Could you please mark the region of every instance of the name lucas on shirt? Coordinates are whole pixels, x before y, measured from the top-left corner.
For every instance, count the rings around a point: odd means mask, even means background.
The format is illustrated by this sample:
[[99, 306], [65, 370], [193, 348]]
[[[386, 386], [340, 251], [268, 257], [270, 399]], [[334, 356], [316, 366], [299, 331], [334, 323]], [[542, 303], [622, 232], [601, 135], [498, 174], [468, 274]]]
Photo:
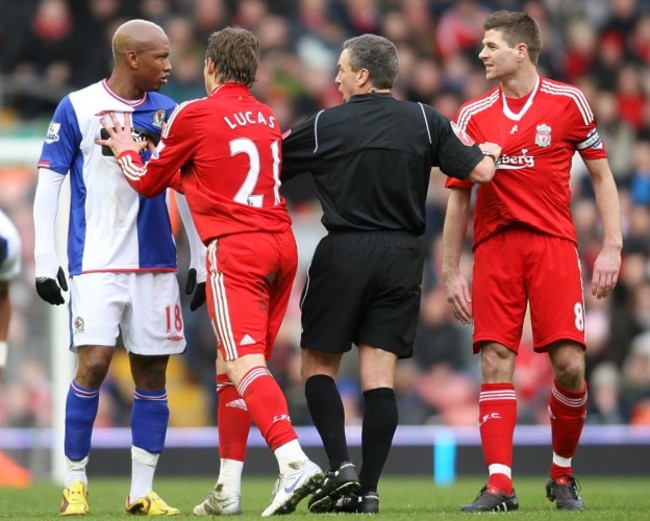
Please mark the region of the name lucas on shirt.
[[267, 119], [261, 111], [257, 111], [256, 115], [253, 111], [248, 111], [244, 112], [236, 112], [229, 116], [224, 116], [224, 120], [231, 130], [235, 130], [238, 126], [255, 125], [261, 124], [266, 125], [271, 128], [275, 128], [275, 117], [271, 116]]

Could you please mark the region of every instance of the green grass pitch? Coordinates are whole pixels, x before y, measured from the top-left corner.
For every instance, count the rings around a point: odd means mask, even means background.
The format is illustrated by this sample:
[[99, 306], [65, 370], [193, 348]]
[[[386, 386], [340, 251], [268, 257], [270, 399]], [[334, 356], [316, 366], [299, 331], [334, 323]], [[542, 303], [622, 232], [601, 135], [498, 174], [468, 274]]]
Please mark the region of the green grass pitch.
[[[541, 520], [564, 519], [579, 515], [580, 521], [627, 520], [650, 520], [650, 477], [629, 478], [617, 477], [584, 477], [581, 481], [582, 489], [581, 494], [587, 506], [586, 510], [580, 513], [558, 511], [544, 496], [544, 476], [538, 478], [517, 478], [515, 482], [521, 506], [517, 512], [482, 515], [506, 516], [510, 519]], [[373, 517], [379, 521], [384, 520], [425, 521], [467, 519], [477, 515], [458, 512], [459, 506], [472, 500], [484, 483], [484, 477], [458, 479], [453, 485], [445, 487], [435, 486], [431, 479], [407, 477], [385, 476], [380, 483], [380, 513]], [[16, 521], [27, 519], [59, 519], [60, 487], [48, 483], [38, 483], [30, 488], [24, 489], [0, 488], [0, 519], [12, 519]], [[122, 510], [129, 485], [127, 478], [91, 478], [89, 490], [91, 511], [86, 519], [99, 520], [124, 520], [128, 518]], [[191, 513], [193, 507], [213, 485], [213, 480], [207, 477], [195, 478], [181, 477], [175, 478], [161, 477], [156, 479], [155, 489], [166, 501], [180, 509], [184, 513], [174, 519], [196, 519]], [[269, 477], [244, 477], [242, 497], [244, 513], [238, 520], [260, 519], [262, 510], [268, 505], [275, 478]], [[297, 521], [346, 517], [350, 518], [356, 515], [308, 514], [306, 498], [298, 507], [297, 511], [283, 519]]]

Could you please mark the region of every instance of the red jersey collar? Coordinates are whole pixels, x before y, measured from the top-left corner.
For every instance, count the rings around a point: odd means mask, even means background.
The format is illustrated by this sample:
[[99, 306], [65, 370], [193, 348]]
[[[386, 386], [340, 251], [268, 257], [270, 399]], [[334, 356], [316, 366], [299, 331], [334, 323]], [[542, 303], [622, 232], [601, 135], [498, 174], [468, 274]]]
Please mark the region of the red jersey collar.
[[210, 97], [218, 93], [222, 95], [225, 94], [249, 93], [249, 88], [241, 84], [233, 82], [229, 82], [217, 86], [211, 91], [209, 95]]

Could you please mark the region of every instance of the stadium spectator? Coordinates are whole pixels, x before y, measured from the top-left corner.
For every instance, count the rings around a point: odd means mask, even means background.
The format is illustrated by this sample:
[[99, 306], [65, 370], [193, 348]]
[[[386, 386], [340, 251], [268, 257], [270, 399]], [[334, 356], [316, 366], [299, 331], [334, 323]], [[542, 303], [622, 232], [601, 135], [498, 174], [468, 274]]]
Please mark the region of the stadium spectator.
[[646, 65], [650, 63], [650, 15], [647, 13], [643, 13], [637, 21], [636, 21], [633, 32], [630, 36], [630, 48], [633, 55], [640, 60], [640, 62]]
[[189, 16], [194, 30], [197, 42], [202, 42], [206, 41], [215, 28], [222, 27], [228, 24], [231, 19], [231, 14], [229, 11], [230, 3], [223, 0], [194, 0], [190, 2], [186, 2]]
[[563, 76], [566, 80], [574, 83], [587, 72], [596, 58], [597, 42], [597, 29], [585, 19], [576, 19], [569, 22], [567, 29], [566, 42], [567, 42], [562, 71]]
[[589, 379], [589, 399], [587, 421], [588, 423], [601, 425], [608, 424], [621, 424], [625, 422], [624, 413], [621, 406], [621, 382], [622, 378], [619, 370], [612, 362], [603, 362], [594, 368]]
[[394, 386], [400, 421], [404, 424], [409, 425], [419, 425], [428, 423], [433, 415], [433, 411], [422, 399], [419, 393], [419, 383], [421, 380], [421, 371], [417, 364], [412, 359], [405, 360], [397, 364]]
[[467, 52], [473, 51], [480, 42], [482, 35], [482, 25], [489, 12], [486, 7], [476, 0], [458, 0], [449, 4], [440, 17], [437, 24], [435, 40], [435, 46], [438, 56], [443, 62], [451, 58]]
[[[642, 261], [648, 262], [648, 254], [650, 254], [650, 204], [641, 202], [635, 205], [633, 191], [630, 195], [630, 204], [627, 211], [626, 220], [627, 229], [624, 243], [625, 249], [627, 255], [638, 253], [643, 254]], [[645, 276], [650, 278], [650, 271], [647, 271]], [[645, 142], [644, 147], [650, 144], [650, 142]], [[650, 171], [646, 171], [644, 175], [650, 174]]]
[[635, 25], [640, 18], [642, 10], [642, 4], [645, 4], [645, 1], [633, 0], [611, 0], [610, 2], [608, 15], [601, 29], [602, 34], [616, 34], [620, 35], [623, 41], [627, 41], [629, 36], [633, 34]]
[[635, 144], [633, 156], [634, 166], [630, 182], [630, 189], [631, 201], [634, 207], [646, 208], [650, 208], [650, 140], [640, 140]]
[[[322, 222], [329, 234], [320, 241], [310, 265], [302, 301], [302, 372], [309, 411], [325, 446], [330, 466], [325, 482], [309, 501], [310, 512], [332, 511], [374, 513], [380, 508], [376, 489], [399, 421], [394, 386], [397, 359], [411, 357], [420, 303], [424, 253], [419, 237], [425, 230], [425, 204], [431, 168], [437, 165], [448, 175], [486, 183], [494, 175], [495, 163], [488, 155], [498, 158], [500, 149], [492, 143], [475, 144], [456, 135], [450, 121], [425, 104], [396, 100], [391, 93], [398, 71], [398, 58], [395, 44], [380, 36], [368, 34], [346, 40], [340, 53], [336, 82], [345, 104], [319, 112], [284, 134], [282, 179], [291, 179], [297, 175], [311, 172], [324, 213]], [[351, 349], [353, 342], [358, 348], [359, 372], [364, 401], [361, 468], [359, 478], [348, 453], [343, 403], [335, 382], [343, 354]]]
[[[623, 406], [629, 416], [629, 422], [633, 425], [650, 425], [650, 330], [636, 336], [632, 342], [630, 354], [623, 367], [622, 386], [622, 400]], [[650, 300], [650, 285], [647, 291], [649, 302]]]
[[76, 22], [73, 29], [75, 46], [75, 53], [66, 57], [72, 67], [71, 87], [80, 88], [94, 82], [98, 78], [110, 77], [112, 62], [112, 37], [118, 26], [131, 18], [143, 18], [153, 21], [149, 16], [137, 16], [138, 12], [122, 0], [91, 0], [87, 2], [73, 1], [68, 0]]
[[438, 285], [423, 295], [417, 332], [414, 343], [414, 359], [421, 370], [425, 371], [436, 365], [449, 365], [454, 371], [463, 372], [468, 368], [467, 354], [462, 350], [465, 345], [463, 332], [454, 321], [446, 301], [446, 297], [443, 289]]
[[[42, 299], [55, 306], [65, 303], [60, 290], [68, 290], [65, 274], [57, 259], [54, 241], [54, 227], [62, 181], [69, 172], [71, 178], [71, 192], [68, 255], [71, 292], [70, 309], [71, 349], [77, 353], [78, 366], [67, 395], [65, 429], [65, 452], [67, 465], [60, 515], [85, 515], [89, 512], [87, 467], [94, 421], [97, 415], [100, 387], [109, 369], [120, 330], [129, 356], [131, 373], [135, 386], [135, 397], [131, 413], [132, 453], [132, 480], [125, 508], [129, 514], [171, 515], [180, 513], [152, 491], [154, 472], [165, 441], [169, 416], [166, 386], [166, 369], [170, 355], [183, 353], [186, 347], [176, 274], [176, 254], [165, 197], [142, 199], [124, 180], [110, 151], [94, 144], [101, 130], [98, 114], [110, 110], [133, 113], [134, 134], [145, 143], [157, 141], [163, 125], [175, 107], [174, 101], [156, 92], [166, 82], [171, 70], [169, 41], [161, 27], [145, 20], [132, 20], [118, 27], [113, 38], [114, 67], [110, 77], [64, 97], [56, 109], [47, 133], [39, 162], [39, 179], [34, 201], [36, 291]], [[198, 244], [193, 259], [199, 265], [194, 270], [195, 306], [204, 300], [204, 284], [196, 282], [196, 270], [202, 280], [204, 251]], [[196, 235], [189, 212], [184, 210], [186, 228], [191, 235]]]
[[436, 413], [431, 419], [434, 423], [451, 426], [469, 425], [477, 414], [477, 408], [475, 400], [476, 392], [476, 382], [468, 374], [455, 371], [447, 364], [438, 364], [432, 366], [420, 376], [417, 386], [417, 392], [420, 399]]
[[255, 423], [277, 459], [280, 472], [270, 504], [262, 513], [262, 517], [293, 512], [300, 501], [319, 486], [324, 476], [321, 469], [304, 454], [292, 425], [285, 397], [267, 367], [289, 300], [297, 268], [297, 248], [285, 202], [279, 194], [280, 151], [281, 133], [274, 113], [250, 93], [259, 61], [259, 44], [255, 36], [246, 29], [227, 27], [212, 34], [208, 41], [204, 69], [207, 97], [181, 105], [166, 128], [157, 151], [145, 165], [137, 151], [143, 148], [132, 139], [129, 113], [121, 123], [113, 112], [101, 122], [110, 137], [97, 142], [112, 149], [129, 184], [146, 197], [157, 196], [173, 183], [185, 193], [202, 240], [207, 247], [207, 269], [209, 276], [207, 291], [208, 312], [218, 338], [216, 387], [219, 394], [218, 421], [221, 464], [219, 477], [213, 491], [194, 510], [195, 516], [241, 514], [241, 478], [251, 420]]
[[[75, 46], [74, 19], [66, 0], [40, 0], [29, 25], [30, 37], [23, 40], [23, 44], [17, 54], [18, 62], [14, 65], [27, 92], [40, 89], [62, 93], [68, 84], [72, 82], [73, 67], [68, 57], [74, 54]], [[44, 111], [51, 111], [55, 101], [43, 99], [37, 103], [34, 98], [18, 94], [17, 100], [22, 116], [26, 118], [34, 118]], [[42, 77], [42, 81], [36, 80]]]
[[[619, 72], [626, 62], [624, 37], [616, 33], [601, 34], [594, 52], [594, 57], [590, 64], [589, 69], [582, 72], [594, 78], [599, 88], [611, 92], [615, 92], [617, 79]], [[579, 78], [580, 77], [576, 77], [576, 82]]]
[[640, 68], [633, 64], [627, 63], [618, 72], [616, 79], [616, 94], [619, 116], [637, 131], [641, 129], [644, 122], [643, 119], [644, 106], [647, 97], [644, 91], [642, 74]]
[[650, 314], [644, 312], [643, 288], [647, 287], [650, 274], [647, 253], [632, 249], [631, 243], [626, 240], [624, 248], [625, 255], [622, 260], [621, 272], [619, 282], [613, 295], [613, 303], [609, 317], [610, 333], [602, 359], [615, 363], [618, 368], [622, 368], [630, 354], [632, 341], [634, 337], [650, 329]]
[[175, 15], [166, 17], [165, 30], [169, 37], [174, 67], [174, 74], [169, 78], [169, 82], [161, 88], [161, 92], [169, 96], [178, 103], [201, 97], [205, 94], [205, 88], [202, 79], [202, 67], [203, 49], [196, 40], [191, 20], [183, 16]]
[[608, 148], [608, 159], [619, 186], [626, 185], [632, 170], [635, 133], [633, 127], [620, 117], [618, 111], [616, 97], [612, 91], [598, 90], [591, 101], [601, 137]]
[[607, 297], [616, 285], [621, 260], [622, 238], [621, 213], [615, 182], [588, 102], [577, 88], [539, 76], [536, 63], [543, 44], [537, 22], [524, 12], [498, 11], [488, 16], [479, 58], [484, 62], [487, 80], [496, 80], [500, 83], [483, 96], [465, 103], [457, 115], [458, 126], [476, 140], [496, 140], [504, 148], [494, 180], [478, 188], [474, 218], [474, 263], [472, 289], [458, 267], [469, 218], [472, 184], [450, 178], [447, 183], [451, 189], [443, 234], [443, 274], [448, 300], [458, 321], [474, 324], [473, 350], [481, 356], [482, 383], [479, 398], [479, 428], [489, 479], [475, 500], [460, 509], [469, 512], [517, 510], [519, 502], [512, 484], [513, 435], [517, 419], [517, 400], [513, 378], [526, 310], [530, 306], [534, 350], [548, 353], [555, 377], [549, 404], [551, 423], [553, 458], [546, 486], [547, 497], [560, 509], [583, 510], [584, 504], [578, 494], [571, 464], [582, 431], [588, 403], [585, 376], [585, 312], [580, 265], [576, 250], [576, 234], [571, 216], [569, 184], [571, 164], [575, 151], [581, 154], [594, 185], [597, 206], [602, 223], [602, 248], [595, 261], [591, 281], [591, 293], [599, 299]]

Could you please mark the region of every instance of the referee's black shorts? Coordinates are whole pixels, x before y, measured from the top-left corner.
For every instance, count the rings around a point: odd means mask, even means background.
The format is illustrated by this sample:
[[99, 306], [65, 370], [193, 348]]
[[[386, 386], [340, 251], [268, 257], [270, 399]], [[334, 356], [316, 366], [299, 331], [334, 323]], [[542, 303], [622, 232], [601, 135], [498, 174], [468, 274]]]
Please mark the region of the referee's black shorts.
[[422, 244], [416, 236], [399, 232], [330, 232], [317, 246], [308, 273], [301, 300], [302, 320], [301, 347], [320, 352], [334, 354], [350, 351], [352, 344], [366, 344], [394, 353], [400, 358], [411, 358], [419, 313], [424, 255]]

